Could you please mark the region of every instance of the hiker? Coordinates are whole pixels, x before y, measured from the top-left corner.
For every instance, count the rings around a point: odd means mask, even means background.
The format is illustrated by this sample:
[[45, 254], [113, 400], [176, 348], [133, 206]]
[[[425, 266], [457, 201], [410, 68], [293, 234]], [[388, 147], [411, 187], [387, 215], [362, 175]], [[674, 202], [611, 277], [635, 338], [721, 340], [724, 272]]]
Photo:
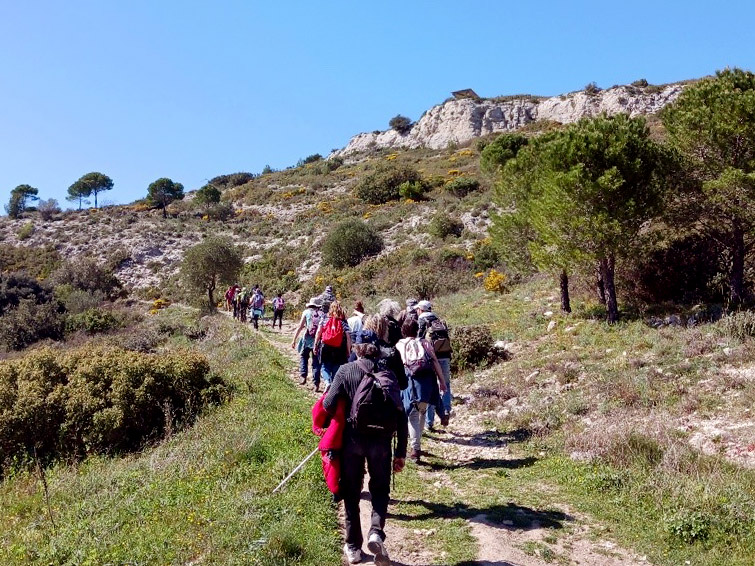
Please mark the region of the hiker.
[[225, 293], [225, 301], [226, 301], [225, 305], [227, 313], [233, 310], [233, 302], [234, 296], [238, 287], [239, 286], [234, 284], [229, 287]]
[[335, 374], [340, 366], [347, 362], [352, 345], [350, 331], [343, 308], [337, 300], [330, 304], [327, 316], [320, 322], [320, 326], [315, 337], [315, 353], [320, 356], [321, 375], [326, 384], [326, 389], [330, 384]]
[[[359, 510], [366, 462], [369, 478], [368, 488], [371, 496], [372, 511], [367, 546], [374, 555], [374, 563], [378, 566], [389, 566], [391, 563], [384, 544], [385, 536], [384, 528], [389, 500], [391, 471], [398, 473], [404, 468], [407, 442], [407, 419], [398, 397], [398, 386], [395, 375], [388, 371], [379, 371], [372, 373], [376, 368], [375, 361], [379, 355], [377, 347], [372, 344], [359, 344], [354, 346], [358, 357], [356, 362], [342, 365], [335, 375], [331, 386], [324, 397], [322, 407], [332, 415], [336, 411], [339, 400], [346, 400], [346, 413], [349, 417], [344, 431], [341, 461], [339, 495], [343, 498], [345, 535], [344, 552], [350, 564], [361, 562], [363, 538]], [[387, 391], [378, 410], [371, 413], [378, 414], [373, 421], [367, 422], [367, 412], [358, 411], [360, 406], [366, 406], [360, 401], [367, 398], [361, 392], [376, 391]], [[369, 373], [383, 387], [379, 389], [360, 387]], [[397, 438], [395, 452], [391, 455], [391, 442], [395, 430]]]
[[247, 323], [247, 313], [249, 302], [249, 291], [246, 287], [242, 287], [236, 294], [236, 307], [238, 316], [238, 320], [243, 323]]
[[378, 347], [379, 351], [378, 365], [380, 369], [388, 369], [396, 375], [401, 390], [407, 388], [408, 382], [402, 359], [396, 348], [388, 343], [388, 320], [384, 317], [378, 314], [365, 316], [363, 329], [357, 335], [357, 343], [371, 343]]
[[408, 298], [406, 301], [406, 309], [403, 311], [401, 320], [399, 321], [402, 325], [405, 320], [411, 318], [417, 320], [418, 316], [418, 313], [416, 308], [418, 304], [418, 300], [413, 298]]
[[380, 315], [386, 318], [388, 325], [388, 337], [387, 341], [390, 346], [395, 346], [402, 337], [401, 325], [398, 321], [402, 311], [400, 304], [394, 300], [388, 299], [384, 299], [378, 303], [377, 307]]
[[431, 404], [435, 406], [444, 427], [448, 424], [448, 418], [441, 402], [440, 393], [445, 391], [445, 380], [440, 366], [433, 350], [432, 344], [423, 339], [417, 337], [418, 329], [418, 322], [412, 319], [405, 320], [402, 330], [404, 337], [398, 343], [396, 347], [402, 359], [408, 378], [408, 387], [401, 391], [405, 410], [408, 416], [411, 451], [409, 458], [416, 463], [420, 463], [421, 453], [421, 438], [424, 427], [427, 408]]
[[[300, 385], [305, 385], [307, 381], [309, 360], [310, 356], [312, 360], [312, 371], [313, 383], [315, 392], [319, 392], [319, 388], [321, 375], [321, 370], [319, 358], [314, 352], [315, 337], [319, 328], [321, 317], [319, 298], [311, 298], [306, 305], [306, 307], [301, 316], [300, 323], [295, 332], [292, 342], [291, 347], [298, 350], [300, 356], [299, 365]], [[299, 340], [299, 335], [304, 329], [305, 333]]]
[[273, 310], [273, 314], [272, 327], [274, 330], [276, 321], [277, 319], [279, 322], [279, 329], [282, 330], [282, 324], [283, 316], [285, 308], [285, 301], [282, 296], [282, 292], [278, 292], [276, 296], [272, 302]]
[[336, 301], [336, 297], [332, 286], [328, 284], [323, 292], [319, 297], [322, 305], [323, 312], [327, 314], [329, 310], [331, 304]]
[[258, 285], [255, 285], [252, 296], [251, 297], [249, 306], [252, 317], [252, 321], [255, 329], [258, 329], [258, 319], [264, 315], [265, 301], [264, 295]]
[[[446, 413], [450, 418], [452, 407], [451, 380], [450, 368], [452, 352], [449, 333], [446, 323], [437, 316], [432, 310], [432, 305], [430, 301], [424, 300], [418, 303], [417, 308], [419, 312], [418, 323], [418, 337], [423, 338], [427, 337], [432, 345], [439, 364], [442, 370], [447, 389], [442, 393], [442, 402]], [[426, 414], [426, 424], [429, 430], [434, 431], [435, 408], [430, 404]]]
[[350, 329], [352, 340], [353, 344], [357, 333], [362, 330], [363, 322], [365, 315], [363, 304], [361, 301], [357, 301], [353, 312], [352, 316], [347, 319], [348, 324]]

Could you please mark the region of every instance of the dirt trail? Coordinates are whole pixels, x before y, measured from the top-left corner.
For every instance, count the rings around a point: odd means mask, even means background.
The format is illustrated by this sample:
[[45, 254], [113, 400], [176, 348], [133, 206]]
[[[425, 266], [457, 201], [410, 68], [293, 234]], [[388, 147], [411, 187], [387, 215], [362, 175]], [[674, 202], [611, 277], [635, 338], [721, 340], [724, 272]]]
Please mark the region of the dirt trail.
[[[386, 547], [395, 566], [546, 566], [555, 563], [589, 566], [617, 566], [648, 565], [647, 560], [600, 538], [595, 523], [570, 511], [567, 505], [552, 504], [559, 512], [540, 512], [510, 504], [508, 511], [514, 513], [515, 520], [492, 521], [484, 512], [466, 519], [470, 532], [477, 542], [477, 556], [473, 562], [453, 563], [444, 560], [432, 543], [432, 530], [414, 529], [410, 517], [389, 516], [386, 526]], [[449, 467], [477, 461], [498, 462], [502, 469], [516, 465], [516, 460], [510, 453], [507, 442], [498, 431], [486, 429], [464, 403], [455, 407], [454, 417], [445, 431], [427, 434], [423, 441], [423, 451], [428, 451], [440, 459]], [[290, 346], [296, 324], [285, 320], [282, 330], [272, 330], [267, 319], [260, 327], [261, 334], [292, 362], [290, 377], [298, 384], [298, 354]], [[453, 482], [441, 466], [422, 466], [418, 473], [429, 482], [436, 485], [454, 488]], [[361, 510], [362, 527], [366, 531], [370, 521], [370, 506], [365, 477]], [[560, 533], [557, 541], [553, 541], [554, 522], [558, 524]], [[373, 564], [371, 555], [365, 552], [362, 564]], [[301, 387], [315, 397], [311, 382]], [[441, 516], [451, 516], [447, 509], [440, 509]], [[427, 509], [432, 512], [434, 508], [431, 502]], [[457, 395], [463, 395], [464, 391], [453, 391]]]

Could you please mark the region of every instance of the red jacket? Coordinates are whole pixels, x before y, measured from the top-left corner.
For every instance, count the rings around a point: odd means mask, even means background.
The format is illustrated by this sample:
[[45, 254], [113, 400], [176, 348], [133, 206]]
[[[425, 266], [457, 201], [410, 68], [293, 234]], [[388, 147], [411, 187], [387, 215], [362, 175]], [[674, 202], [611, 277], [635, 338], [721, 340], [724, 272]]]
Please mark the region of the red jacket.
[[323, 472], [328, 489], [334, 494], [338, 493], [341, 463], [340, 458], [340, 451], [343, 445], [343, 435], [346, 424], [346, 416], [345, 411], [346, 401], [339, 398], [334, 415], [325, 410], [322, 404], [324, 398], [324, 394], [315, 404], [312, 409], [313, 432], [321, 438], [318, 447], [321, 453]]

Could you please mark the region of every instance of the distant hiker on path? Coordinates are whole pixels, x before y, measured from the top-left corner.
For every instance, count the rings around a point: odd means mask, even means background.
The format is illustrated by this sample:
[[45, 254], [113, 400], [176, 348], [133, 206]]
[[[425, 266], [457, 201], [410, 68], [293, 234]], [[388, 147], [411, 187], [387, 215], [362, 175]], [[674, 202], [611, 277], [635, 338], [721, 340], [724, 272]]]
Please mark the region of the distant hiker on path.
[[320, 299], [321, 307], [324, 313], [328, 313], [331, 304], [336, 301], [336, 296], [333, 289], [332, 285], [327, 285], [324, 290], [324, 291], [318, 298]]
[[397, 343], [396, 348], [401, 356], [409, 380], [408, 387], [401, 392], [405, 410], [408, 416], [411, 447], [410, 459], [417, 463], [421, 460], [421, 437], [424, 429], [427, 407], [431, 404], [435, 406], [444, 426], [448, 424], [448, 417], [441, 402], [440, 393], [445, 391], [446, 386], [442, 370], [433, 350], [432, 344], [423, 339], [417, 338], [418, 324], [416, 320], [410, 319], [405, 321], [402, 330], [405, 337]]
[[354, 341], [357, 333], [362, 330], [363, 321], [365, 317], [365, 310], [362, 301], [357, 301], [353, 312], [351, 317], [348, 318], [347, 321], [351, 332], [352, 342]]
[[[389, 566], [391, 562], [384, 545], [385, 535], [384, 529], [389, 501], [391, 470], [397, 473], [404, 468], [407, 443], [407, 419], [398, 399], [398, 386], [395, 376], [387, 371], [374, 373], [378, 350], [373, 344], [357, 344], [355, 348], [358, 361], [340, 366], [321, 404], [325, 410], [334, 415], [339, 399], [346, 400], [346, 414], [350, 415], [344, 433], [341, 464], [341, 479], [339, 492], [344, 502], [345, 522], [345, 537], [344, 552], [350, 564], [361, 563], [363, 538], [359, 510], [365, 467], [365, 462], [370, 477], [368, 486], [371, 497], [372, 511], [367, 547], [375, 555], [374, 562], [377, 566]], [[360, 387], [368, 373], [384, 387], [372, 391], [393, 390], [396, 398], [386, 395], [389, 401], [382, 405], [378, 422], [367, 421], [366, 414], [358, 411], [364, 397], [364, 386]], [[395, 454], [391, 455], [391, 441], [394, 430], [398, 436]]]
[[265, 301], [264, 295], [258, 285], [255, 285], [253, 293], [250, 300], [250, 311], [253, 323], [255, 329], [258, 329], [258, 319], [264, 315]]
[[278, 292], [276, 296], [272, 302], [273, 310], [273, 314], [272, 327], [274, 330], [276, 321], [277, 319], [279, 323], [279, 329], [283, 330], [282, 329], [282, 324], [283, 316], [285, 309], [285, 301], [282, 296], [282, 292]]
[[[432, 345], [439, 364], [442, 370], [447, 389], [442, 393], [442, 401], [446, 414], [450, 416], [452, 408], [451, 379], [451, 358], [452, 352], [449, 332], [446, 323], [437, 316], [432, 310], [432, 304], [426, 300], [418, 302], [417, 308], [419, 312], [418, 323], [418, 337], [423, 339], [427, 337]], [[434, 429], [435, 410], [433, 405], [429, 405], [426, 415], [426, 425], [430, 431]]]
[[389, 299], [384, 299], [377, 304], [378, 310], [380, 315], [386, 318], [388, 325], [388, 337], [387, 341], [390, 346], [395, 346], [402, 337], [401, 324], [399, 321], [403, 310], [397, 301]]
[[[321, 365], [318, 356], [314, 354], [314, 349], [315, 337], [319, 328], [321, 317], [319, 298], [313, 298], [308, 301], [305, 309], [302, 314], [299, 325], [296, 330], [292, 342], [291, 347], [297, 349], [300, 355], [299, 367], [300, 385], [306, 384], [308, 373], [309, 358], [312, 357], [312, 367], [313, 383], [316, 392], [319, 392], [320, 379], [321, 375]], [[305, 329], [304, 335], [299, 340], [299, 334]]]
[[229, 311], [234, 311], [234, 319], [236, 316], [234, 306], [234, 298], [235, 294], [239, 288], [238, 285], [233, 284], [229, 287], [225, 293], [226, 311], [231, 312]]

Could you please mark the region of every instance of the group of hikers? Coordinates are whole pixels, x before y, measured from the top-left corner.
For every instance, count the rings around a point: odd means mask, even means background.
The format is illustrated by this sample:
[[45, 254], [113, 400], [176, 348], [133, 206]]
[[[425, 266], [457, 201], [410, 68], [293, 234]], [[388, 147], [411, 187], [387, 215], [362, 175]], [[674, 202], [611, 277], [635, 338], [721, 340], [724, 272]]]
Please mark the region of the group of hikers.
[[[258, 284], [251, 288], [241, 287], [238, 283], [229, 287], [225, 294], [225, 302], [226, 310], [233, 313], [233, 318], [246, 324], [250, 318], [255, 329], [259, 329], [259, 320], [264, 317], [266, 302], [264, 294]], [[277, 321], [279, 329], [282, 329], [282, 324], [285, 307], [285, 300], [279, 291], [271, 302], [273, 312], [272, 327], [274, 329]]]
[[[391, 471], [398, 473], [404, 468], [409, 443], [409, 458], [419, 464], [422, 457], [421, 439], [425, 425], [432, 430], [436, 414], [443, 426], [447, 425], [452, 412], [450, 375], [451, 345], [447, 325], [433, 311], [431, 302], [425, 300], [407, 299], [405, 309], [396, 301], [388, 299], [379, 302], [375, 313], [367, 314], [361, 302], [356, 303], [349, 317], [329, 285], [322, 294], [309, 300], [302, 315], [291, 344], [300, 354], [299, 374], [301, 385], [307, 384], [310, 362], [314, 390], [319, 392], [322, 381], [326, 390], [313, 409], [313, 430], [322, 437], [319, 444], [327, 486], [337, 498], [344, 500], [345, 520], [345, 538], [344, 553], [351, 564], [361, 562], [363, 538], [359, 514], [359, 508], [366, 463], [372, 504], [372, 512], [367, 547], [375, 555], [375, 565], [386, 566], [391, 563], [384, 545], [385, 535], [384, 528], [389, 498]], [[396, 441], [393, 451], [390, 444], [395, 434]]]

